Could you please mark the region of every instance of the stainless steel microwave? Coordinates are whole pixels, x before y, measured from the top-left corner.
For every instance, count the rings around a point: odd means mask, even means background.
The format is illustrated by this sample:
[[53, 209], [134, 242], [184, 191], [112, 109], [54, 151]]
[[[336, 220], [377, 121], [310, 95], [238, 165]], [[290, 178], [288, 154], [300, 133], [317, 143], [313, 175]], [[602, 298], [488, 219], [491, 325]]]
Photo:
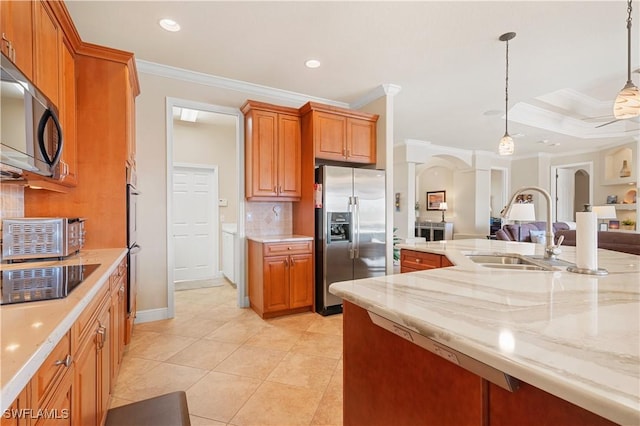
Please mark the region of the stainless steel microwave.
[[63, 144], [63, 137], [56, 106], [25, 77], [3, 53], [1, 58], [0, 117], [0, 163], [16, 168], [46, 176], [53, 176], [61, 156]]

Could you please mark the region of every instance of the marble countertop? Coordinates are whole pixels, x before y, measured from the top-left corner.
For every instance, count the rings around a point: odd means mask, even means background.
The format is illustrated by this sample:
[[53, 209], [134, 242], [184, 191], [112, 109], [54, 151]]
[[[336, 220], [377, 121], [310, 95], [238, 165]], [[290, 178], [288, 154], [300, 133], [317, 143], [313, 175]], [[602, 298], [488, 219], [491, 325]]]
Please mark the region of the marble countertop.
[[51, 266], [70, 264], [100, 264], [100, 266], [66, 297], [62, 299], [14, 304], [0, 306], [0, 331], [1, 335], [0, 360], [1, 367], [0, 376], [1, 385], [0, 404], [0, 412], [6, 410], [33, 376], [64, 335], [95, 296], [100, 288], [115, 270], [117, 266], [127, 253], [126, 249], [102, 249], [82, 251], [61, 261], [40, 261], [0, 265], [2, 270], [21, 269], [28, 267]]
[[308, 236], [291, 234], [285, 235], [277, 235], [263, 236], [255, 235], [247, 236], [247, 239], [260, 243], [270, 243], [285, 242], [306, 241], [313, 240], [313, 237]]
[[[606, 268], [610, 274], [603, 276], [575, 274], [559, 268], [555, 271], [511, 271], [487, 268], [473, 262], [464, 255], [469, 252], [503, 252], [542, 256], [544, 247], [539, 244], [489, 240], [454, 240], [398, 245], [402, 248], [446, 255], [455, 266], [403, 274], [335, 283], [330, 286], [330, 292], [390, 320], [496, 368], [512, 376], [618, 423], [640, 425], [640, 256], [598, 249], [599, 268]], [[561, 260], [575, 263], [575, 247], [562, 247]]]

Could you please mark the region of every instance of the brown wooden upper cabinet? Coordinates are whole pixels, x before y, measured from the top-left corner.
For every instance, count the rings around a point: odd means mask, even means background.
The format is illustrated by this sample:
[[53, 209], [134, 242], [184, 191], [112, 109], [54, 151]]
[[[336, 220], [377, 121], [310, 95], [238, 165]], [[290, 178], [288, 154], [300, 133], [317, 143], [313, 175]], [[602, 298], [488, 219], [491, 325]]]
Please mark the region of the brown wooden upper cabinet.
[[33, 3], [28, 1], [4, 0], [0, 2], [0, 21], [2, 38], [1, 43], [1, 50], [23, 73], [27, 77], [33, 81]]
[[36, 1], [34, 12], [34, 31], [35, 65], [34, 82], [39, 89], [57, 106], [59, 106], [59, 80], [61, 37], [61, 33], [58, 22], [48, 4], [42, 1]]
[[247, 101], [241, 109], [245, 116], [245, 190], [247, 199], [257, 201], [277, 200], [282, 201], [299, 201], [301, 196], [301, 139], [300, 118], [296, 109], [252, 101]]
[[311, 128], [308, 134], [312, 137], [316, 159], [365, 164], [376, 164], [376, 126], [378, 115], [366, 113], [309, 102], [300, 109], [303, 120]]

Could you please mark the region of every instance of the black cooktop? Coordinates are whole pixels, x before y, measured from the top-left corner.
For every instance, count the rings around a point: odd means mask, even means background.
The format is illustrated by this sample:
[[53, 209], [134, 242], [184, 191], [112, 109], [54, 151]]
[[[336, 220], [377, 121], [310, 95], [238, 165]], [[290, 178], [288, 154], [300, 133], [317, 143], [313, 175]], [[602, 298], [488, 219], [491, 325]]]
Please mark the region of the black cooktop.
[[0, 284], [2, 297], [0, 305], [64, 298], [95, 270], [101, 265], [98, 264], [70, 265], [39, 267], [33, 267], [22, 269], [3, 270], [0, 276]]

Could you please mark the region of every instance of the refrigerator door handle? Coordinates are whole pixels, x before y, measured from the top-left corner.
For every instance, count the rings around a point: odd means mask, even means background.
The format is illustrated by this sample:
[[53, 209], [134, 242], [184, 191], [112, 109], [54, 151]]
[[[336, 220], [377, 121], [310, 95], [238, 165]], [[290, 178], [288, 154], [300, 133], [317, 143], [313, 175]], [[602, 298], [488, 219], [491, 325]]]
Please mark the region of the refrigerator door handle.
[[355, 210], [354, 219], [356, 228], [355, 235], [355, 241], [354, 258], [359, 258], [360, 236], [360, 222], [359, 201], [359, 197], [354, 195], [354, 202]]
[[348, 201], [349, 223], [349, 246], [348, 244], [349, 258], [354, 260], [354, 253], [355, 255], [354, 248], [354, 224], [353, 222], [355, 201], [353, 196], [349, 196]]

